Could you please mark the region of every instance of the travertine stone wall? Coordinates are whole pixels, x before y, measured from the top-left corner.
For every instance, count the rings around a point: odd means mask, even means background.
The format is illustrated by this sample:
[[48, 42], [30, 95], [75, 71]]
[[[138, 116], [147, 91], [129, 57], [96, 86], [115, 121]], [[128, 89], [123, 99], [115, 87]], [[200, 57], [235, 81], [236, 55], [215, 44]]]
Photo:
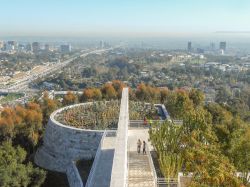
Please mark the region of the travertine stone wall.
[[82, 180], [80, 176], [77, 168], [74, 162], [71, 162], [71, 165], [69, 165], [66, 172], [69, 184], [70, 187], [82, 187], [84, 186]]
[[55, 171], [62, 172], [66, 172], [66, 169], [71, 162], [76, 160], [83, 159], [89, 159], [94, 158], [97, 149], [103, 133], [103, 131], [91, 130], [80, 129], [64, 125], [55, 120], [54, 117], [57, 113], [69, 107], [66, 107], [54, 112], [51, 116], [45, 131], [45, 135], [43, 139], [43, 145], [38, 150], [35, 156], [35, 163], [43, 168]]
[[120, 112], [118, 126], [116, 139], [115, 146], [114, 150], [115, 150], [114, 154], [112, 170], [111, 176], [110, 187], [126, 187], [127, 185], [128, 167], [127, 169], [128, 164], [127, 159], [127, 150], [128, 134], [129, 114], [129, 108], [128, 101], [129, 99], [128, 88], [123, 88], [120, 108]]

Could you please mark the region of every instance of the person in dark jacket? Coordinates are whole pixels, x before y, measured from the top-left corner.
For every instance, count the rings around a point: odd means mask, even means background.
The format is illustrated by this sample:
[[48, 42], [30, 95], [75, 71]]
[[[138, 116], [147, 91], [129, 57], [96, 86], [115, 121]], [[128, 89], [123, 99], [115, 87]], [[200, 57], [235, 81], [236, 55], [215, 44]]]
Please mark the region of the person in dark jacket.
[[146, 143], [147, 142], [143, 141], [143, 154], [146, 154]]
[[138, 155], [140, 153], [141, 149], [141, 144], [142, 144], [140, 139], [138, 139], [137, 144], [137, 149]]

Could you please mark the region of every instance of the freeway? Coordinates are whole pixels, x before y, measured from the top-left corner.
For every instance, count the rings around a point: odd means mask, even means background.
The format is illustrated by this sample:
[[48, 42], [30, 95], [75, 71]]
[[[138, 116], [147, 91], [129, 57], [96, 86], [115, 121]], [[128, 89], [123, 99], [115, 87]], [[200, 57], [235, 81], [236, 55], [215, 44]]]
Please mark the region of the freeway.
[[39, 78], [43, 78], [55, 72], [57, 72], [61, 69], [65, 67], [69, 64], [76, 59], [80, 57], [85, 57], [90, 54], [101, 54], [108, 51], [113, 50], [113, 48], [109, 48], [107, 49], [102, 49], [88, 50], [84, 50], [79, 53], [75, 55], [69, 59], [59, 63], [48, 66], [48, 68], [42, 72], [36, 73], [31, 74], [24, 78], [10, 85], [9, 85], [2, 89], [0, 89], [0, 93], [15, 93], [24, 92], [28, 89], [28, 85], [34, 81]]

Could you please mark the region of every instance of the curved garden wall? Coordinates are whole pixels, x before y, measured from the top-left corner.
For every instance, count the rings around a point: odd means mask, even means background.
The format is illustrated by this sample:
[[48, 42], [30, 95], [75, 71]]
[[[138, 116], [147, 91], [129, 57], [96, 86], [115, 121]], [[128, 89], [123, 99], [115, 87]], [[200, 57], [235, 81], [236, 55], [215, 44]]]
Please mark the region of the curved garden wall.
[[45, 131], [45, 134], [43, 140], [43, 145], [38, 150], [35, 156], [35, 163], [40, 166], [46, 169], [62, 172], [66, 172], [67, 167], [71, 164], [71, 162], [75, 160], [84, 159], [88, 160], [94, 157], [100, 141], [104, 130], [91, 130], [81, 129], [69, 126], [64, 125], [55, 120], [55, 115], [60, 112], [67, 109], [81, 105], [89, 105], [93, 103], [83, 103], [81, 104], [77, 104], [62, 108], [52, 113]]

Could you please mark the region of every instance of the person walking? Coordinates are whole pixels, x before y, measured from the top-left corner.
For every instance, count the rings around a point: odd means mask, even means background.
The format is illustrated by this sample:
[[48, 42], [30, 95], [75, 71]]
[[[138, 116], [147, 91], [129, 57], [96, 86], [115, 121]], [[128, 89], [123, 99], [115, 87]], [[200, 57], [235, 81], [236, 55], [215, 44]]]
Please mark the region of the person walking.
[[141, 148], [141, 144], [142, 144], [140, 139], [138, 139], [137, 144], [137, 151], [139, 155], [140, 153]]
[[146, 154], [146, 143], [147, 142], [143, 141], [143, 154]]
[[144, 126], [148, 125], [147, 124], [147, 119], [148, 118], [144, 117]]

